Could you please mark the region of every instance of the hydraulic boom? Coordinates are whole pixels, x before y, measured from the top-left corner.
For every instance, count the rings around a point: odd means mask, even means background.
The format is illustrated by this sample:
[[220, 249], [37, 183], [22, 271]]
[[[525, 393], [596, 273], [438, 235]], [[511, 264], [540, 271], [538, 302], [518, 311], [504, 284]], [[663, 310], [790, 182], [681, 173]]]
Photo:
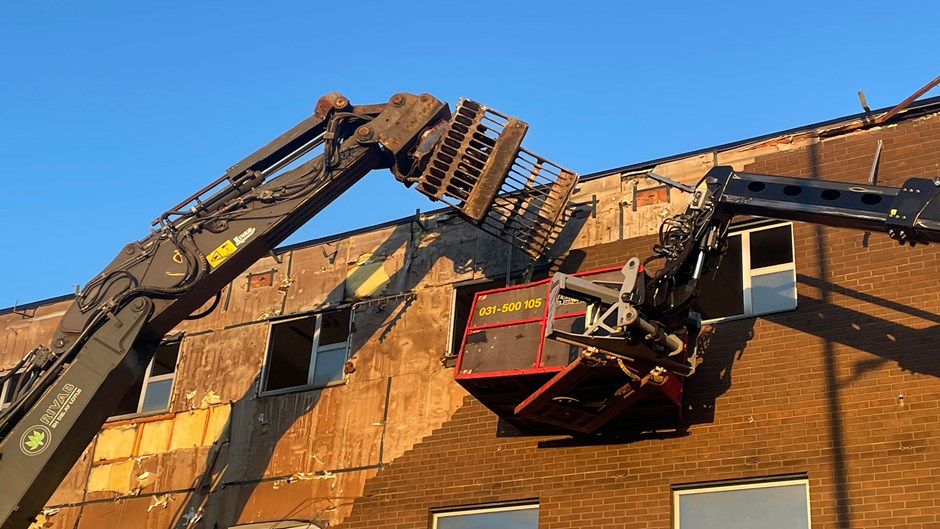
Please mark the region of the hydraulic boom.
[[[645, 360], [683, 376], [692, 374], [697, 364], [696, 340], [702, 320], [692, 307], [699, 294], [698, 280], [715, 271], [720, 263], [730, 222], [737, 215], [747, 215], [808, 222], [816, 224], [885, 233], [900, 243], [913, 245], [940, 241], [940, 177], [932, 179], [911, 178], [898, 188], [739, 172], [725, 165], [711, 169], [694, 189], [686, 212], [663, 221], [654, 256], [642, 264], [634, 257], [622, 269], [624, 280], [616, 288], [563, 274], [553, 276], [550, 301], [562, 296], [588, 302], [592, 316], [583, 333], [557, 330], [551, 302], [545, 333], [547, 337], [584, 348], [601, 351], [616, 358]], [[663, 260], [662, 266], [653, 274], [646, 266], [655, 259]]]
[[576, 180], [576, 175], [520, 147], [528, 125], [468, 100], [462, 100], [452, 115], [446, 104], [428, 95], [396, 94], [385, 104], [355, 106], [337, 92], [319, 99], [314, 114], [226, 171], [224, 175], [154, 220], [149, 236], [125, 246], [111, 263], [83, 288], [63, 317], [49, 345], [33, 349], [9, 376], [18, 375], [14, 404], [0, 415], [0, 528], [26, 528], [129, 389], [142, 377], [162, 336], [218, 294], [229, 283], [373, 169], [390, 169], [397, 179], [436, 200], [448, 202], [473, 223], [497, 237], [513, 242], [534, 259], [551, 242]]

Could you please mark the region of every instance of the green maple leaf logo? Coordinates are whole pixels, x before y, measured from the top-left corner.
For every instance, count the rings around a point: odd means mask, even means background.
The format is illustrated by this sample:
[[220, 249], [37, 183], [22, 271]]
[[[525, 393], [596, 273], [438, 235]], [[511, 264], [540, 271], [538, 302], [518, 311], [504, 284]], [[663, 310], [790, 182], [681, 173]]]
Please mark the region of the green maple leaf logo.
[[40, 446], [44, 445], [45, 434], [40, 431], [34, 430], [27, 439], [25, 443], [28, 448], [33, 451], [37, 450]]

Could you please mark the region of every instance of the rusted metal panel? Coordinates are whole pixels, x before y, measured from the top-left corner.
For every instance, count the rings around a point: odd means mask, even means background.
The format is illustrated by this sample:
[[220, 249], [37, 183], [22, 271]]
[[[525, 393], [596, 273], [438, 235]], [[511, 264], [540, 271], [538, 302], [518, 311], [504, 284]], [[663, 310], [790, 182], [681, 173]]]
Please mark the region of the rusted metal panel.
[[296, 474], [368, 466], [377, 463], [382, 431], [381, 424], [385, 399], [383, 380], [371, 380], [317, 390], [243, 401], [236, 404], [233, 419], [241, 427], [233, 429], [229, 458], [230, 470], [226, 471], [225, 479], [229, 481], [247, 481]]

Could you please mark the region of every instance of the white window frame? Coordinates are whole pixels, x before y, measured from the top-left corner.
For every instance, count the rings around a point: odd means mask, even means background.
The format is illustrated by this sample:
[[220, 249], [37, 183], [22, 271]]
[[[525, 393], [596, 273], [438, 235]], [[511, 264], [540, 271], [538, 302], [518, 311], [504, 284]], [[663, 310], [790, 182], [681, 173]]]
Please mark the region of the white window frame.
[[[157, 357], [156, 352], [148, 365], [144, 375], [136, 408], [136, 411], [126, 414], [111, 416], [108, 420], [117, 420], [165, 413], [169, 410], [173, 389], [175, 385], [175, 377], [179, 361], [179, 356], [181, 344], [179, 339], [176, 339], [160, 343], [160, 347], [165, 346], [177, 346], [177, 358], [172, 373], [155, 376], [151, 374]], [[156, 382], [165, 381], [170, 380], [170, 395], [165, 408], [145, 412], [141, 411], [147, 392], [150, 382]]]
[[[346, 383], [346, 377], [345, 372], [341, 379], [324, 385], [317, 385], [313, 383], [315, 373], [317, 358], [320, 353], [346, 349], [345, 357], [348, 362], [352, 320], [352, 311], [351, 307], [275, 320], [270, 321], [261, 378], [259, 384], [258, 396], [271, 396], [331, 387], [342, 385]], [[307, 384], [270, 390], [264, 388], [267, 382], [268, 372], [271, 360], [271, 347], [274, 326], [304, 319], [308, 319], [312, 317], [316, 318], [312, 347], [310, 353], [310, 363], [307, 375]], [[349, 314], [349, 326], [346, 341], [325, 345], [321, 348], [319, 344], [323, 315], [346, 310]]]
[[803, 485], [806, 496], [807, 527], [812, 527], [811, 518], [811, 509], [809, 489], [809, 480], [805, 478], [769, 478], [765, 480], [723, 485], [711, 485], [704, 483], [700, 486], [692, 485], [679, 488], [673, 490], [673, 529], [682, 529], [680, 517], [680, 502], [682, 496], [704, 493], [711, 493], [751, 489], [763, 489], [786, 486]]
[[[728, 233], [727, 238], [734, 237], [741, 237], [741, 256], [743, 313], [729, 316], [704, 320], [703, 323], [709, 324], [783, 312], [796, 309], [798, 296], [796, 286], [796, 258], [793, 225], [790, 221], [775, 221], [768, 219], [759, 219], [754, 221], [731, 226]], [[788, 263], [783, 263], [755, 269], [751, 268], [750, 234], [756, 232], [780, 227], [789, 225], [791, 236], [791, 252], [792, 260]], [[766, 312], [754, 312], [752, 296], [752, 278], [785, 271], [790, 271], [793, 285], [793, 306], [788, 308]]]
[[537, 503], [526, 503], [524, 504], [471, 508], [461, 508], [458, 510], [451, 510], [436, 512], [432, 512], [432, 525], [431, 529], [438, 529], [438, 521], [442, 518], [483, 514], [498, 512], [504, 512], [535, 509], [537, 512], [541, 506]]

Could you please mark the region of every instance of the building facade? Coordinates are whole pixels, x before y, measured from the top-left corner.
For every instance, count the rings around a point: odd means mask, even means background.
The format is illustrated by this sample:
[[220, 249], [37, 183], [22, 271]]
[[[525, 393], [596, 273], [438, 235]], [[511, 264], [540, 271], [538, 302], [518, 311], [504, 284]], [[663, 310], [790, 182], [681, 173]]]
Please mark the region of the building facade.
[[[527, 263], [520, 254], [444, 210], [283, 249], [262, 260], [224, 290], [218, 307], [205, 317], [183, 323], [162, 345], [143, 382], [93, 441], [49, 503], [36, 526], [69, 528], [272, 527], [467, 528], [478, 522], [506, 528], [681, 527], [940, 528], [940, 357], [933, 351], [940, 339], [940, 262], [936, 246], [901, 247], [886, 236], [806, 224], [742, 219], [728, 248], [729, 274], [706, 310], [718, 318], [703, 332], [703, 362], [684, 384], [680, 416], [664, 427], [606, 432], [602, 435], [528, 435], [503, 427], [499, 418], [454, 381], [454, 365], [473, 292], [518, 280]], [[662, 219], [685, 209], [687, 196], [646, 178], [648, 170], [691, 185], [714, 165], [732, 165], [736, 170], [859, 183], [868, 183], [879, 140], [878, 185], [899, 186], [908, 178], [940, 176], [940, 100], [917, 103], [878, 127], [854, 117], [588, 176], [579, 183], [561, 240], [536, 273], [583, 271], [622, 265], [629, 257], [649, 255]], [[0, 368], [11, 366], [33, 346], [46, 342], [70, 300], [60, 298], [0, 312]]]

